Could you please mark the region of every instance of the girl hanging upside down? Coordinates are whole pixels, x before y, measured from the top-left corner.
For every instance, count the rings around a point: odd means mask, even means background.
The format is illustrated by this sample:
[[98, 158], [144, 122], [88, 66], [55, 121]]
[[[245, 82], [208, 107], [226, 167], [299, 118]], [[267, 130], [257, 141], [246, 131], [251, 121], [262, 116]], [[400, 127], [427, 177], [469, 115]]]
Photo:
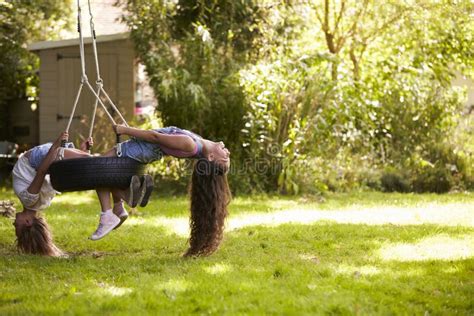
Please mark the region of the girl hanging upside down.
[[[82, 143], [80, 149], [60, 147], [61, 142], [68, 139], [68, 132], [63, 132], [55, 142], [37, 146], [22, 154], [13, 168], [13, 189], [23, 206], [23, 211], [16, 214], [14, 225], [17, 238], [17, 247], [21, 252], [53, 256], [59, 256], [63, 253], [54, 245], [49, 228], [44, 218], [40, 216], [39, 212], [50, 206], [52, 200], [58, 192], [52, 186], [48, 174], [48, 169], [52, 162], [58, 159], [65, 159], [91, 157], [87, 152], [87, 144], [92, 145], [93, 141], [91, 138]], [[136, 180], [128, 190], [112, 189], [115, 204], [113, 209], [102, 209], [102, 213], [113, 212], [118, 219], [118, 224], [127, 218], [128, 214], [123, 205], [122, 198], [132, 206], [138, 202], [137, 197], [141, 196], [146, 186], [136, 185]], [[98, 236], [95, 232], [93, 236]]]
[[[215, 142], [204, 139], [198, 135], [189, 131], [175, 127], [169, 127], [153, 130], [143, 130], [116, 124], [113, 128], [117, 134], [132, 136], [131, 140], [121, 143], [118, 149], [122, 157], [128, 157], [143, 163], [148, 163], [161, 159], [165, 154], [179, 158], [192, 158], [196, 159], [192, 176], [190, 189], [191, 203], [191, 216], [190, 223], [191, 227], [190, 246], [185, 256], [208, 255], [212, 253], [218, 248], [223, 236], [224, 221], [227, 214], [227, 207], [231, 198], [226, 175], [230, 167], [230, 153], [222, 142]], [[120, 192], [103, 189], [97, 191], [103, 212], [102, 212], [98, 228], [90, 239], [96, 240], [102, 238], [113, 229], [121, 225], [127, 216], [121, 216], [125, 210], [121, 202], [121, 197], [128, 201], [132, 204], [146, 205], [152, 189], [152, 181], [149, 176], [141, 180], [134, 176], [131, 181], [130, 188], [126, 191]], [[54, 251], [40, 251], [37, 247], [31, 248], [31, 244], [41, 244], [46, 246], [38, 248], [53, 248], [59, 251], [53, 243], [47, 225], [37, 221], [30, 223], [24, 221], [19, 213], [15, 222], [19, 249], [29, 253], [37, 253], [45, 255], [54, 255]], [[37, 170], [43, 180], [47, 169], [54, 158], [54, 153], [50, 158], [47, 154], [45, 160], [45, 166]], [[40, 236], [23, 238], [24, 235], [32, 236], [31, 232], [33, 226], [38, 227], [45, 233]], [[103, 156], [116, 156], [117, 149], [106, 152]], [[112, 209], [110, 198], [111, 192], [115, 203]], [[74, 158], [89, 156], [83, 153], [74, 156]], [[65, 150], [65, 159], [73, 157], [67, 155]], [[136, 196], [140, 196], [141, 201], [137, 200]], [[36, 194], [30, 190], [26, 190], [30, 193]]]
[[[231, 195], [227, 180], [227, 174], [230, 168], [230, 153], [223, 142], [216, 142], [205, 139], [190, 131], [172, 126], [153, 130], [146, 130], [120, 125], [114, 125], [115, 134], [122, 135], [127, 135], [133, 138], [121, 144], [120, 150], [123, 157], [128, 157], [143, 163], [150, 163], [160, 159], [165, 155], [181, 158], [191, 158], [196, 159], [190, 184], [191, 212], [190, 224], [191, 228], [190, 246], [184, 256], [208, 255], [214, 252], [218, 248], [223, 236], [224, 221], [228, 213], [226, 208], [230, 202]], [[116, 151], [111, 149], [105, 156], [115, 155]], [[101, 198], [107, 201], [107, 196]]]

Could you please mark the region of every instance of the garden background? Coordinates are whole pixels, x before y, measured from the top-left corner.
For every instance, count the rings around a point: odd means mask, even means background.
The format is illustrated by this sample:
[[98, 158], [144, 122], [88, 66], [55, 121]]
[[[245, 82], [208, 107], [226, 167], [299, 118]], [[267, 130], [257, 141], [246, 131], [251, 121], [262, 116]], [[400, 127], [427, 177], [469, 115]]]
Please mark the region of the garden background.
[[[234, 196], [222, 246], [211, 258], [183, 259], [188, 233], [188, 201], [184, 195], [189, 181], [190, 163], [166, 158], [149, 166], [148, 172], [154, 175], [157, 188], [147, 209], [131, 210], [132, 216], [121, 228], [96, 244], [86, 239], [97, 223], [98, 201], [92, 192], [70, 193], [57, 197], [47, 215], [58, 245], [69, 253], [67, 257], [54, 259], [19, 255], [14, 248], [15, 235], [9, 220], [0, 217], [0, 314], [89, 314], [93, 313], [252, 314], [473, 314], [473, 270], [474, 106], [465, 89], [452, 84], [456, 77], [474, 81], [474, 5], [473, 1], [421, 0], [300, 0], [296, 1], [242, 0], [236, 1], [214, 0], [118, 0], [139, 60], [143, 63], [158, 103], [153, 115], [130, 123], [145, 128], [174, 125], [194, 131], [210, 139], [223, 140], [233, 155], [229, 181]], [[73, 0], [0, 0], [0, 140], [13, 138], [8, 129], [8, 104], [14, 100], [27, 98], [41, 106], [39, 97], [38, 57], [27, 50], [27, 43], [43, 40], [55, 40], [63, 30], [74, 30]], [[0, 189], [0, 200], [11, 200], [20, 205], [8, 184]], [[114, 139], [100, 139], [94, 148], [98, 152], [113, 145]]]
[[[473, 105], [466, 102], [466, 90], [452, 85], [453, 78], [461, 76], [473, 79], [473, 5], [471, 1], [326, 1], [283, 1], [243, 0], [236, 1], [118, 1], [124, 9], [123, 18], [129, 27], [138, 57], [144, 64], [158, 103], [154, 117], [134, 123], [143, 127], [174, 125], [192, 130], [211, 139], [223, 140], [232, 153], [231, 187], [234, 193], [277, 192], [287, 194], [344, 191], [363, 188], [387, 191], [416, 192], [440, 192], [473, 190]], [[38, 96], [37, 57], [26, 50], [25, 45], [33, 41], [58, 38], [60, 31], [74, 26], [71, 1], [48, 0], [11, 2], [3, 0], [0, 4], [2, 18], [0, 110], [14, 98]], [[174, 184], [181, 183], [177, 191], [187, 184], [188, 165], [167, 160], [154, 166], [150, 171]], [[113, 146], [113, 139], [96, 141], [98, 149]], [[0, 129], [6, 138], [4, 120]]]

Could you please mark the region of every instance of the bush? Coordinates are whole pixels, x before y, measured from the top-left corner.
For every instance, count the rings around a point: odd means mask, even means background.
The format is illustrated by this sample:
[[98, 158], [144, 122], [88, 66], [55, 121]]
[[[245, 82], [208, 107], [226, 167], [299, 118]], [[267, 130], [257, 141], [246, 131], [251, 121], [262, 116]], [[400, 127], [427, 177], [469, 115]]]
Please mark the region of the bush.
[[410, 184], [408, 180], [406, 180], [405, 176], [398, 171], [391, 169], [389, 169], [383, 173], [380, 180], [383, 191], [388, 192], [400, 192], [404, 193], [410, 191]]
[[468, 157], [461, 152], [457, 152], [450, 144], [443, 143], [433, 145], [426, 151], [425, 158], [421, 158], [417, 153], [409, 160], [411, 165], [409, 166], [412, 171], [412, 187], [414, 192], [433, 192], [440, 193], [447, 192], [453, 189], [462, 190], [472, 188], [472, 184], [471, 165]]
[[425, 192], [443, 193], [455, 190], [468, 190], [473, 188], [472, 165], [472, 159], [467, 155], [462, 152], [456, 151], [452, 145], [444, 143], [430, 145], [429, 149], [423, 150], [419, 147], [403, 164], [388, 167], [383, 173], [380, 180], [383, 190], [387, 192], [407, 192], [411, 191], [420, 193]]
[[413, 191], [420, 193], [426, 192], [443, 193], [449, 192], [453, 188], [454, 184], [453, 177], [450, 171], [442, 166], [437, 165], [433, 167], [428, 166], [423, 168], [419, 174], [413, 179], [412, 185]]

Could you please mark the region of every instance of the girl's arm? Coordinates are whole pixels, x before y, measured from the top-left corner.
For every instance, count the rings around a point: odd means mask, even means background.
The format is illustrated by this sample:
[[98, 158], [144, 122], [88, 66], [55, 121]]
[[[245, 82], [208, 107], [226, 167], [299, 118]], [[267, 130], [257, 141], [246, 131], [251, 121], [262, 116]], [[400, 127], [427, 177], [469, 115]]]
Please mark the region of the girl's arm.
[[62, 140], [68, 140], [68, 132], [63, 132], [57, 140], [53, 144], [48, 152], [46, 156], [38, 167], [37, 172], [33, 180], [30, 185], [27, 189], [28, 192], [32, 194], [36, 194], [40, 191], [49, 167], [54, 160], [57, 153], [57, 149], [60, 145]]
[[116, 134], [126, 135], [138, 138], [151, 143], [155, 143], [174, 150], [178, 150], [186, 152], [192, 152], [195, 148], [196, 144], [192, 138], [186, 135], [172, 135], [162, 134], [152, 130], [146, 130], [138, 129], [133, 127], [129, 127], [121, 125], [115, 125], [114, 127]]

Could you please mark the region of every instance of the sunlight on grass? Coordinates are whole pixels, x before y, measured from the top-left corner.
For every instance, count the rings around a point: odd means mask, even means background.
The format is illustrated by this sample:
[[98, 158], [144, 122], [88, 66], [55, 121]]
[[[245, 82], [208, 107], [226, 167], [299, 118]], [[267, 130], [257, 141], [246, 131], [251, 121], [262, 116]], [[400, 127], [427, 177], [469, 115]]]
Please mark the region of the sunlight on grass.
[[407, 208], [397, 207], [389, 207], [371, 208], [363, 210], [328, 211], [314, 210], [289, 209], [268, 213], [257, 213], [241, 215], [230, 219], [227, 226], [229, 230], [233, 230], [248, 226], [262, 225], [269, 226], [275, 226], [287, 223], [310, 224], [323, 220], [334, 221], [338, 223], [351, 224], [385, 225], [385, 224], [406, 225], [418, 225], [428, 223], [449, 226], [463, 226], [474, 227], [474, 206], [466, 204], [450, 204], [446, 205], [431, 204], [418, 207]]
[[272, 209], [279, 210], [284, 209], [297, 207], [298, 206], [298, 202], [294, 200], [277, 200], [279, 199], [275, 200], [269, 201], [269, 205], [270, 205]]
[[336, 269], [337, 274], [352, 275], [358, 276], [361, 275], [367, 276], [374, 275], [382, 273], [382, 271], [378, 268], [372, 265], [356, 266], [341, 264]]
[[223, 274], [232, 270], [231, 266], [227, 264], [219, 263], [216, 264], [208, 267], [204, 267], [204, 270], [208, 273], [214, 275]]
[[61, 203], [77, 206], [78, 205], [90, 203], [98, 203], [97, 197], [92, 193], [88, 192], [84, 192], [86, 193], [68, 193], [57, 195], [54, 199], [54, 204]]
[[181, 279], [172, 279], [168, 281], [168, 282], [156, 285], [155, 288], [169, 294], [175, 294], [186, 291], [186, 290], [190, 289], [192, 284], [189, 282], [185, 280]]
[[176, 234], [177, 235], [183, 237], [187, 236], [189, 233], [189, 219], [181, 217], [182, 218], [171, 218], [160, 216], [156, 217], [146, 218], [136, 218], [138, 217], [129, 218], [125, 224], [125, 225], [138, 226], [142, 226], [142, 225], [154, 227], [160, 227], [164, 228], [166, 232], [170, 235]]
[[[337, 223], [346, 224], [385, 225], [387, 224], [400, 225], [411, 225], [434, 224], [446, 226], [459, 226], [474, 227], [474, 206], [466, 203], [437, 204], [432, 203], [413, 207], [388, 207], [370, 208], [363, 210], [340, 210], [330, 211], [313, 209], [309, 210], [298, 209], [294, 208], [269, 212], [261, 212], [242, 214], [234, 216], [230, 215], [226, 225], [226, 231], [232, 231], [251, 226], [267, 226], [272, 227], [289, 223], [305, 225], [310, 225], [320, 221], [332, 221]], [[125, 225], [143, 225], [164, 228], [168, 234], [175, 234], [181, 237], [189, 235], [189, 219], [185, 217], [173, 217], [157, 216], [155, 217], [143, 218], [131, 217]], [[284, 206], [290, 201], [282, 201]], [[274, 205], [279, 205], [276, 201]]]
[[116, 296], [120, 297], [133, 292], [133, 290], [129, 288], [125, 288], [117, 287], [103, 283], [99, 283], [98, 286], [97, 292], [102, 295]]
[[461, 237], [455, 238], [443, 235], [436, 236], [424, 239], [416, 243], [398, 243], [385, 246], [379, 251], [379, 255], [383, 260], [408, 261], [444, 260], [458, 260], [470, 258], [474, 256], [474, 236], [469, 235], [465, 235]]

